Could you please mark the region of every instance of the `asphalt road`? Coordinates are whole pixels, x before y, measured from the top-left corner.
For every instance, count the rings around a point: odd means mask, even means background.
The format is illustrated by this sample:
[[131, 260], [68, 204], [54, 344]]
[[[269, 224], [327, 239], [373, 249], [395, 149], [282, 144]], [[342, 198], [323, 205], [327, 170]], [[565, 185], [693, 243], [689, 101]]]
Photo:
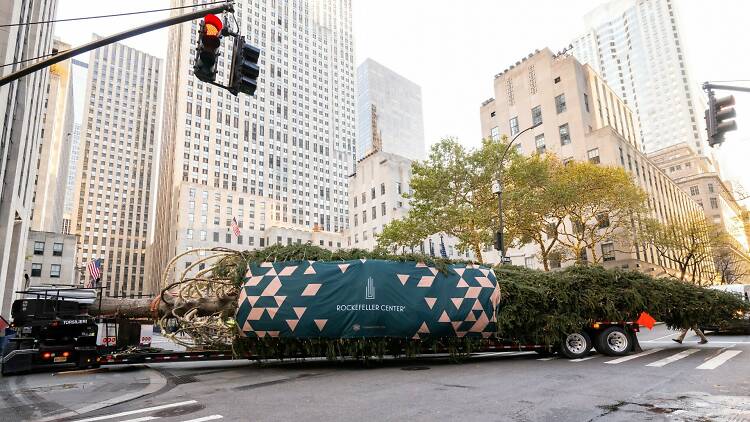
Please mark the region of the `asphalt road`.
[[153, 420], [198, 422], [214, 420], [239, 421], [395, 420], [530, 421], [750, 421], [750, 336], [709, 335], [710, 343], [700, 346], [692, 335], [681, 345], [671, 341], [672, 334], [660, 325], [639, 335], [644, 353], [619, 359], [594, 354], [575, 361], [558, 358], [544, 358], [534, 353], [496, 353], [477, 356], [462, 364], [453, 364], [444, 359], [390, 360], [367, 367], [355, 362], [339, 363], [320, 361], [297, 363], [231, 361], [103, 368], [96, 371], [50, 374], [37, 374], [0, 379], [0, 421], [42, 420], [136, 422]]

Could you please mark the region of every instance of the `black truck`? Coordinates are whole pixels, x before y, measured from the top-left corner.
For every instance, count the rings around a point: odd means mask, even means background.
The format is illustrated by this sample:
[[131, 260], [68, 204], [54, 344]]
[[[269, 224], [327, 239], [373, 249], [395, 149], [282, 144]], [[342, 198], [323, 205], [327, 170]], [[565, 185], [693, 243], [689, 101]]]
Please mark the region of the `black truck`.
[[12, 307], [12, 322], [9, 328], [16, 333], [8, 337], [2, 352], [2, 375], [31, 371], [35, 369], [68, 368], [85, 368], [97, 365], [97, 323], [88, 313], [88, 309], [96, 293], [91, 289], [57, 288], [21, 291], [23, 298], [14, 301]]

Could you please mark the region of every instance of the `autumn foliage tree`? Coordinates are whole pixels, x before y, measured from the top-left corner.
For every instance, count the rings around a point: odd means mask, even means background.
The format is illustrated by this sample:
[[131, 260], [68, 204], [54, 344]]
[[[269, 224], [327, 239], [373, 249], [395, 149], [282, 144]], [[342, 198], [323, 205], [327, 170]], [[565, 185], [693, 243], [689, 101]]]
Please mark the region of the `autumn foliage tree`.
[[397, 246], [409, 246], [418, 244], [426, 237], [435, 233], [443, 233], [458, 239], [458, 249], [462, 251], [471, 250], [481, 263], [482, 246], [491, 242], [494, 230], [498, 224], [497, 199], [491, 190], [492, 181], [496, 179], [501, 155], [505, 145], [502, 141], [484, 140], [480, 148], [469, 150], [450, 137], [433, 145], [428, 160], [412, 163], [411, 194], [406, 196], [410, 203], [410, 213], [402, 220], [389, 223], [378, 237], [378, 246], [386, 248]]

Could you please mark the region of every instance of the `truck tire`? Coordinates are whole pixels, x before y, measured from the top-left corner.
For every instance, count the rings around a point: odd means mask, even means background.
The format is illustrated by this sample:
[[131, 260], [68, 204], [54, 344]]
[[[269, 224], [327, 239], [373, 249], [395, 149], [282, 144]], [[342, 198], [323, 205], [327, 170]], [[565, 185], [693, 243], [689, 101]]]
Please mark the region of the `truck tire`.
[[623, 356], [629, 354], [632, 348], [632, 342], [627, 332], [622, 327], [616, 326], [611, 326], [600, 332], [596, 335], [594, 346], [599, 353], [609, 356]]
[[587, 333], [584, 332], [570, 333], [561, 343], [560, 348], [560, 353], [567, 358], [572, 359], [577, 359], [587, 356], [593, 346], [591, 339]]

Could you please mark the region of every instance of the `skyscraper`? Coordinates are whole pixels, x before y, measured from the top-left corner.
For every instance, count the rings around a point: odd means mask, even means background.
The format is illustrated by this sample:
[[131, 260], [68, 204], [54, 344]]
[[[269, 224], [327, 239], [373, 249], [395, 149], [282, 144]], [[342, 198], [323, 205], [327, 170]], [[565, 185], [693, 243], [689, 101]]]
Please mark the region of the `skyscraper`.
[[420, 160], [425, 158], [425, 147], [421, 92], [421, 87], [368, 57], [357, 69], [357, 108], [358, 112], [357, 143], [358, 159], [378, 150], [399, 155], [412, 160]]
[[[355, 108], [351, 0], [314, 0], [287, 2], [275, 0], [242, 0], [234, 3], [240, 32], [247, 37], [247, 41], [260, 48], [258, 88], [253, 97], [242, 94], [234, 96], [223, 90], [197, 80], [192, 73], [199, 21], [171, 27], [167, 66], [163, 136], [154, 240], [150, 247], [149, 282], [155, 286], [170, 258], [189, 249], [221, 246], [239, 249], [250, 249], [280, 243], [316, 242], [332, 249], [341, 246], [340, 234], [348, 224], [347, 175], [351, 172], [356, 152], [354, 118]], [[218, 63], [217, 82], [227, 84], [231, 41], [225, 37]], [[236, 237], [229, 229], [233, 217], [238, 221], [242, 233]], [[173, 7], [193, 2], [173, 0]], [[187, 259], [177, 265], [182, 270], [188, 264]]]
[[[37, 163], [37, 173], [33, 203], [31, 230], [61, 233], [63, 217], [63, 210], [69, 166], [69, 160], [73, 131], [73, 104], [72, 81], [72, 68], [70, 59], [51, 65], [49, 83], [47, 89], [47, 106], [43, 121], [42, 141], [40, 142]], [[70, 45], [55, 39], [53, 45], [59, 52], [70, 49]]]
[[[0, 87], [0, 170], [0, 315], [8, 317], [14, 293], [21, 286], [31, 212], [33, 192], [37, 166], [37, 155], [42, 136], [42, 119], [45, 111], [46, 89], [49, 77], [49, 70], [42, 70]], [[4, 28], [0, 33], [0, 60], [4, 65], [0, 70], [0, 75], [6, 75], [25, 67], [26, 61], [52, 52], [52, 25], [23, 25]], [[57, 4], [57, 0], [32, 1], [0, 1], [0, 21], [2, 25], [54, 20]]]
[[697, 110], [699, 98], [696, 86], [692, 84], [686, 64], [684, 46], [679, 33], [678, 17], [674, 0], [613, 0], [598, 7], [585, 16], [586, 33], [573, 41], [571, 53], [581, 62], [591, 66], [635, 113], [637, 128], [644, 152], [651, 152], [681, 142], [687, 142], [700, 152], [705, 151], [705, 142], [702, 138], [703, 117]]
[[121, 44], [116, 43], [95, 50], [90, 53], [82, 138], [79, 153], [76, 202], [73, 217], [74, 233], [79, 235], [78, 256], [82, 266], [94, 259], [102, 259], [102, 281], [106, 295], [115, 296], [148, 293], [143, 284], [145, 269], [145, 253], [151, 197], [152, 166], [154, 161], [157, 123], [159, 112], [159, 84], [162, 60]]
[[87, 80], [88, 64], [76, 59], [71, 59], [71, 75], [72, 73], [71, 83], [73, 99], [73, 121], [72, 128], [71, 145], [69, 157], [68, 174], [66, 185], [63, 215], [63, 233], [71, 233], [71, 223], [74, 205], [77, 201], [76, 195], [76, 181], [77, 173], [78, 155], [81, 137], [81, 128], [83, 117]]

